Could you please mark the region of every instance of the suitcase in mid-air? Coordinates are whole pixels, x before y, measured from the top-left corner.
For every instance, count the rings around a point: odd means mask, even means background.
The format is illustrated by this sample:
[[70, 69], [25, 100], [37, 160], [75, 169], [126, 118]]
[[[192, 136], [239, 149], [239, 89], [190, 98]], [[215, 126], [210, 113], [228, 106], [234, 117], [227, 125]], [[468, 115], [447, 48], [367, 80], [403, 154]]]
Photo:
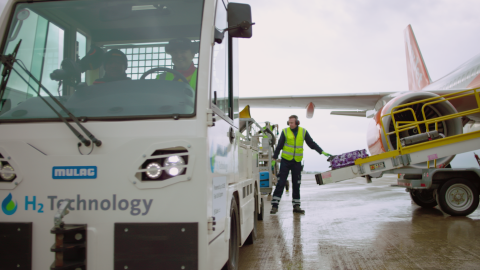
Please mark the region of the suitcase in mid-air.
[[327, 160], [331, 162], [331, 167], [332, 169], [336, 169], [354, 165], [355, 164], [355, 160], [359, 158], [364, 158], [368, 156], [368, 155], [365, 149], [361, 149], [363, 150], [357, 150], [345, 153], [335, 156], [332, 157]]

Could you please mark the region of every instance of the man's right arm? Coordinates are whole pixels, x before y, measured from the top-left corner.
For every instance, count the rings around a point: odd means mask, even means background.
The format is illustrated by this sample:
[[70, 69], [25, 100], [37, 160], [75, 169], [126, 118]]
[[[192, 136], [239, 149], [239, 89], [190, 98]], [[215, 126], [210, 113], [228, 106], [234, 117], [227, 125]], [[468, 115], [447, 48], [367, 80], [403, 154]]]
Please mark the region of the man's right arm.
[[280, 152], [280, 150], [282, 150], [284, 146], [285, 141], [285, 137], [283, 132], [282, 132], [276, 148], [273, 156], [273, 159], [277, 159]]

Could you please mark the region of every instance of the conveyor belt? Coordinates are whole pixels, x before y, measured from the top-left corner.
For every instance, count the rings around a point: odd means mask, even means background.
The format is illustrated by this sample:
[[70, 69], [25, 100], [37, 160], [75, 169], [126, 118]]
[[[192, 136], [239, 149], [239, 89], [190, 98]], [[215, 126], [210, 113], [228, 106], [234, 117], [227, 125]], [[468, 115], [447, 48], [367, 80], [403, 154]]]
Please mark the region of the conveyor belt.
[[[426, 162], [430, 168], [430, 162], [435, 168], [437, 159], [470, 151], [480, 149], [480, 131], [468, 132], [470, 133], [461, 134], [407, 146], [403, 146], [397, 142], [397, 149], [391, 149], [387, 152], [361, 159], [357, 159], [354, 166], [351, 166], [321, 173], [321, 179], [324, 184], [340, 181], [400, 168], [413, 164]], [[401, 122], [402, 126], [394, 122], [395, 131], [386, 134], [382, 121], [382, 128], [386, 139], [390, 135], [395, 134], [398, 139], [401, 132], [423, 125], [427, 126], [427, 133], [429, 124], [435, 124], [436, 127], [439, 122], [476, 113], [480, 113], [480, 99], [478, 95], [477, 89], [474, 89], [418, 101], [398, 106], [392, 109], [392, 113], [382, 116], [383, 117], [389, 116], [394, 120], [394, 115], [398, 113], [406, 111], [405, 107], [419, 103], [425, 103], [422, 109], [431, 104], [446, 101], [464, 96], [473, 95], [477, 102], [477, 108], [470, 110], [421, 121]]]

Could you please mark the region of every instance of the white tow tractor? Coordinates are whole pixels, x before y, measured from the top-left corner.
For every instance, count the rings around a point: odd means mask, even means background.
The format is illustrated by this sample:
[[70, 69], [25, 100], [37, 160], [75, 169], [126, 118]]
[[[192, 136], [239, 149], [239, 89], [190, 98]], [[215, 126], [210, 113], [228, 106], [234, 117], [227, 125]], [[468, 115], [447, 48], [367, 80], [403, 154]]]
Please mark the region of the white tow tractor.
[[[239, 115], [238, 38], [249, 38], [252, 34], [251, 6], [219, 0], [119, 0], [25, 1], [9, 0], [4, 9], [0, 23], [2, 78], [0, 90], [0, 200], [2, 208], [0, 215], [0, 269], [205, 269], [238, 269], [239, 247], [255, 241], [257, 220], [262, 218], [263, 209], [260, 197], [258, 162], [258, 146], [241, 136]], [[165, 49], [171, 39], [188, 39], [195, 46], [193, 62], [196, 78], [187, 79], [175, 69], [175, 64]], [[120, 50], [128, 59], [127, 80], [94, 83], [104, 76], [103, 53], [113, 49]], [[174, 74], [174, 80], [160, 79], [163, 72]]]
[[[480, 149], [480, 129], [448, 137], [443, 136], [438, 130], [438, 126], [461, 125], [461, 118], [470, 115], [478, 115], [480, 111], [480, 102], [479, 89], [471, 89], [412, 102], [392, 108], [391, 113], [383, 115], [380, 120], [383, 136], [388, 142], [388, 149], [385, 153], [355, 160], [355, 165], [324, 172], [316, 175], [316, 180], [319, 185], [336, 182], [362, 176], [369, 182], [372, 177], [378, 178], [385, 174], [399, 174], [398, 185], [406, 187], [406, 191], [410, 193], [412, 200], [420, 206], [430, 208], [439, 205], [442, 210], [448, 214], [456, 216], [466, 216], [476, 210], [479, 204], [480, 182], [480, 168], [464, 168], [460, 169], [444, 168], [437, 166], [437, 160], [441, 158]], [[464, 97], [471, 98], [476, 104], [476, 108], [460, 112], [456, 111], [439, 117], [427, 119], [425, 115], [425, 109], [434, 104], [443, 103]], [[418, 121], [414, 111], [409, 106], [423, 104], [421, 111], [424, 121]], [[402, 113], [412, 114], [413, 121], [397, 121], [395, 116]], [[425, 132], [411, 136], [400, 136], [413, 129], [417, 131], [424, 130]], [[426, 168], [416, 168], [409, 165], [426, 162]], [[387, 133], [385, 126], [394, 126], [394, 131]]]

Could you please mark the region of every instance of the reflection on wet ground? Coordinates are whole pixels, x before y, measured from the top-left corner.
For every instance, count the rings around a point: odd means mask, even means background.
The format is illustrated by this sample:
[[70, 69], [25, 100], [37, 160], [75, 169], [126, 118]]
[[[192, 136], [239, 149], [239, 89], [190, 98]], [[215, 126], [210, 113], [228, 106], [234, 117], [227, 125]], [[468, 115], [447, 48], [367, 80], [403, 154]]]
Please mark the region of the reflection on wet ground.
[[265, 195], [265, 217], [263, 222], [259, 222], [258, 231], [258, 238], [254, 245], [240, 248], [240, 270], [253, 269], [480, 269], [480, 213], [479, 209], [467, 217], [451, 217], [436, 208], [424, 209], [413, 203], [404, 188], [390, 185], [396, 184], [395, 176], [388, 176], [381, 179], [373, 179], [373, 183], [367, 184], [364, 177], [318, 187], [313, 175], [303, 175], [301, 190], [302, 208], [306, 209], [306, 215], [292, 214], [291, 196], [284, 193], [277, 215], [270, 215], [270, 203]]

